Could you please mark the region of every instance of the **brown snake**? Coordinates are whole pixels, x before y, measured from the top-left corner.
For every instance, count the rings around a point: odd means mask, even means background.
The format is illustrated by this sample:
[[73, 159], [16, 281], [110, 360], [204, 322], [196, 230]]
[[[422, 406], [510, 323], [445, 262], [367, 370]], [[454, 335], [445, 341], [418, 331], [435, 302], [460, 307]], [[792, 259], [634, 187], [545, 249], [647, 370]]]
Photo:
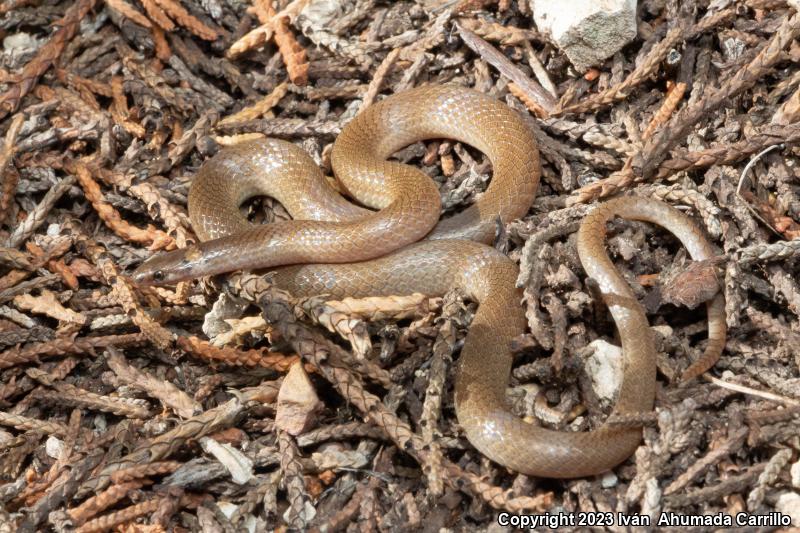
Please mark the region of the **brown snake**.
[[[398, 94], [364, 110], [346, 126], [334, 144], [331, 159], [336, 177], [351, 196], [375, 211], [353, 205], [328, 185], [316, 164], [301, 149], [287, 142], [268, 139], [243, 143], [225, 149], [205, 163], [194, 180], [189, 197], [189, 216], [202, 244], [153, 257], [134, 271], [134, 279], [143, 284], [163, 284], [236, 270], [277, 267], [276, 284], [298, 296], [326, 293], [336, 297], [424, 293], [438, 296], [457, 286], [479, 304], [459, 358], [455, 393], [456, 415], [470, 442], [489, 458], [514, 470], [531, 475], [561, 478], [586, 476], [604, 471], [629, 458], [641, 440], [641, 429], [606, 425], [587, 432], [553, 431], [524, 422], [509, 411], [505, 394], [513, 359], [509, 341], [525, 331], [526, 319], [515, 284], [519, 268], [508, 258], [490, 246], [498, 215], [504, 223], [524, 216], [533, 202], [540, 174], [538, 148], [527, 125], [516, 112], [486, 95], [454, 86], [427, 86]], [[656, 354], [649, 326], [642, 307], [605, 252], [606, 222], [614, 216], [657, 223], [674, 233], [697, 261], [715, 256], [713, 248], [687, 216], [659, 201], [627, 197], [604, 202], [586, 217], [578, 233], [578, 252], [588, 276], [595, 280], [618, 328], [623, 350], [624, 375], [613, 414], [622, 415], [648, 412], [653, 408], [656, 379]], [[416, 168], [386, 159], [409, 143], [432, 138], [454, 138], [485, 152], [493, 166], [493, 178], [486, 192], [468, 209], [439, 223], [440, 195], [432, 180]], [[709, 339], [704, 355], [688, 369], [683, 378], [696, 376], [717, 361], [726, 338], [723, 297], [718, 294], [708, 305]], [[238, 210], [243, 201], [258, 195], [273, 196], [287, 208], [294, 221], [254, 226]]]

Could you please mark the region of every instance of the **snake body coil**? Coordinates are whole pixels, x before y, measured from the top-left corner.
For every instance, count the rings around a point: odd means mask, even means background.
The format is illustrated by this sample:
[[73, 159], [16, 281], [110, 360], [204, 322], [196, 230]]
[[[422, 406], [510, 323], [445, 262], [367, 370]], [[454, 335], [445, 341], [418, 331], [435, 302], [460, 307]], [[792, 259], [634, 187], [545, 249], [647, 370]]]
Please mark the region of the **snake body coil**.
[[[424, 293], [438, 296], [457, 286], [479, 304], [458, 362], [455, 398], [458, 419], [472, 445], [493, 460], [525, 474], [560, 478], [584, 476], [604, 471], [629, 458], [641, 439], [641, 430], [604, 425], [590, 432], [558, 432], [528, 424], [509, 412], [504, 395], [512, 363], [511, 340], [525, 331], [526, 321], [515, 282], [519, 270], [509, 258], [482, 243], [491, 243], [498, 215], [503, 222], [522, 217], [532, 204], [540, 174], [538, 149], [527, 126], [515, 112], [492, 98], [467, 89], [448, 86], [428, 86], [401, 93], [368, 108], [348, 124], [335, 143], [331, 159], [335, 175], [349, 194], [374, 211], [353, 205], [328, 186], [316, 164], [297, 146], [278, 140], [253, 141], [226, 148], [203, 165], [192, 186], [189, 198], [190, 219], [202, 244], [151, 258], [133, 274], [142, 284], [164, 283], [244, 269], [277, 267], [276, 284], [299, 296], [327, 293], [335, 297]], [[628, 285], [616, 271], [604, 249], [605, 222], [615, 215], [654, 222], [674, 232], [696, 260], [713, 257], [713, 249], [687, 217], [662, 203], [644, 199], [621, 198], [602, 204], [586, 218], [578, 234], [578, 249], [587, 274], [597, 282], [616, 323], [622, 343], [625, 370], [614, 414], [646, 413], [652, 409], [655, 389], [655, 351], [646, 317]], [[453, 138], [485, 152], [493, 164], [493, 178], [487, 190], [470, 208], [437, 224], [441, 204], [434, 182], [414, 167], [386, 160], [395, 151], [413, 142], [431, 138]], [[296, 220], [253, 227], [239, 211], [240, 203], [258, 194], [276, 197]], [[725, 337], [722, 299], [720, 295], [709, 304], [710, 341], [704, 357], [691, 369], [698, 374], [719, 357]]]

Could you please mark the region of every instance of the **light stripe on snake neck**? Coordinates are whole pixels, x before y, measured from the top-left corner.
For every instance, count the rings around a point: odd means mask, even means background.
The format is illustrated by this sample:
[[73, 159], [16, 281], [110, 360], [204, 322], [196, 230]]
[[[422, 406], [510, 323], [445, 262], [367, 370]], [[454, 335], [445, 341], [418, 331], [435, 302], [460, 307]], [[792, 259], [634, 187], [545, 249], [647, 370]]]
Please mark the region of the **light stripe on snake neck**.
[[[518, 267], [508, 258], [485, 244], [491, 242], [498, 217], [503, 223], [522, 217], [530, 207], [540, 178], [539, 153], [532, 135], [521, 116], [500, 102], [472, 90], [450, 86], [426, 86], [395, 95], [364, 110], [346, 126], [334, 144], [331, 161], [338, 180], [352, 197], [375, 211], [355, 206], [331, 188], [314, 162], [301, 149], [289, 143], [270, 139], [248, 142], [224, 149], [204, 164], [193, 183], [189, 198], [189, 214], [201, 244], [154, 257], [138, 268], [133, 278], [142, 284], [165, 283], [245, 269], [268, 268], [276, 270], [276, 284], [298, 296], [326, 293], [334, 297], [424, 293], [436, 296], [458, 287], [479, 304], [459, 358], [455, 391], [456, 415], [469, 441], [489, 458], [514, 470], [531, 475], [561, 478], [599, 474], [630, 457], [641, 439], [641, 429], [604, 426], [585, 432], [553, 431], [524, 422], [511, 413], [504, 398], [512, 363], [511, 340], [525, 331], [526, 321], [516, 280]], [[605, 252], [605, 223], [614, 215], [653, 222], [669, 229], [683, 242], [694, 259], [710, 259], [714, 249], [687, 217], [663, 203], [640, 198], [619, 198], [600, 205], [584, 220], [578, 235], [578, 251], [587, 274], [596, 280], [614, 318], [622, 342], [624, 373], [614, 414], [644, 413], [652, 410], [656, 380], [655, 349], [646, 317], [629, 286], [619, 275]], [[447, 138], [463, 141], [487, 154], [493, 166], [493, 177], [487, 190], [465, 211], [437, 223], [441, 206], [438, 191], [431, 179], [414, 167], [386, 160], [395, 151], [417, 140]], [[253, 227], [238, 210], [243, 200], [264, 194], [278, 199], [296, 220]], [[705, 355], [689, 371], [696, 375], [718, 359], [726, 334], [721, 295], [708, 304], [710, 331]]]

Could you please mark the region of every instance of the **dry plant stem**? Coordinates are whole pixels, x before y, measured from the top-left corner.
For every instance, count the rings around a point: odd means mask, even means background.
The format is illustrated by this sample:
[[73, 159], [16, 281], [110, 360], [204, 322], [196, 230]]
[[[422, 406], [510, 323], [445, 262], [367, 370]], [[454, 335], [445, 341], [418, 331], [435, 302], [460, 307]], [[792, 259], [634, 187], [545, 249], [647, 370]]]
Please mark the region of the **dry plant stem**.
[[[527, 47], [530, 41], [536, 41], [543, 42], [547, 40], [545, 36], [533, 29], [520, 28], [496, 22], [492, 22], [479, 18], [471, 18], [459, 17], [457, 20], [461, 26], [475, 33], [489, 41], [497, 42], [502, 45], [509, 46], [521, 45]], [[540, 76], [537, 71], [537, 78]], [[547, 87], [548, 91], [551, 89]]]
[[[218, 35], [216, 31], [205, 24], [200, 20], [191, 15], [177, 0], [154, 0], [158, 5], [171, 17], [179, 24], [201, 39], [212, 41], [217, 39]], [[168, 31], [170, 29], [163, 28]]]
[[651, 137], [655, 131], [671, 117], [683, 96], [687, 88], [686, 83], [680, 82], [672, 87], [662, 105], [648, 125], [646, 129], [642, 134], [642, 139], [645, 140]]
[[519, 99], [531, 113], [541, 118], [546, 118], [548, 114], [536, 101], [529, 97], [527, 93], [520, 88], [520, 86], [513, 82], [508, 83], [508, 89], [511, 94]]
[[[369, 366], [370, 362], [366, 360], [372, 349], [372, 345], [366, 323], [359, 319], [350, 317], [347, 313], [340, 312], [325, 303], [320, 304], [318, 299], [313, 298], [304, 302], [302, 306], [308, 315], [331, 332], [337, 333], [345, 339], [349, 341], [358, 360]], [[376, 372], [382, 370], [375, 367]]]
[[747, 501], [747, 509], [751, 512], [756, 512], [762, 504], [765, 497], [767, 488], [775, 483], [788, 464], [792, 457], [792, 450], [788, 449], [782, 449], [774, 454], [766, 465], [763, 472], [759, 476], [755, 488], [748, 494]]
[[378, 487], [379, 477], [371, 477], [369, 481], [360, 483], [347, 503], [333, 515], [326, 520], [323, 525], [312, 527], [309, 531], [312, 533], [320, 533], [341, 530], [351, 523], [359, 511], [361, 505], [368, 492]]
[[790, 407], [779, 410], [770, 409], [768, 410], [754, 410], [747, 412], [746, 417], [749, 423], [758, 425], [767, 424], [773, 424], [788, 421], [800, 416], [800, 406], [796, 407]]
[[144, 479], [149, 477], [165, 475], [174, 472], [184, 464], [177, 461], [159, 461], [146, 464], [134, 466], [126, 469], [116, 471], [111, 476], [112, 483], [124, 483]]
[[235, 122], [218, 126], [219, 134], [230, 135], [257, 132], [269, 137], [294, 139], [314, 136], [333, 137], [341, 132], [342, 125], [337, 121], [326, 121], [299, 119], [288, 119], [277, 118], [273, 119], [264, 119]]
[[[398, 447], [424, 463], [428, 454], [420, 437], [413, 432], [410, 427], [384, 406], [380, 399], [364, 390], [363, 385], [342, 365], [336, 354], [335, 347], [315, 333], [297, 323], [285, 293], [272, 288], [256, 277], [242, 279], [242, 295], [254, 301], [258, 301], [263, 310], [265, 319], [276, 326], [286, 340], [291, 343], [302, 357], [318, 367], [323, 376], [330, 381], [343, 396], [386, 432]], [[502, 489], [491, 485], [464, 471], [444, 458], [442, 462], [446, 474], [446, 482], [455, 489], [468, 488], [493, 507], [499, 509], [543, 509], [550, 495], [513, 498]]]
[[548, 72], [536, 54], [528, 38], [521, 43], [525, 53], [528, 63], [537, 79], [542, 86], [553, 98], [557, 98], [558, 91], [551, 79]]
[[558, 114], [577, 114], [597, 110], [619, 100], [626, 98], [633, 88], [645, 81], [656, 72], [667, 53], [681, 41], [693, 38], [709, 30], [714, 29], [735, 15], [735, 9], [728, 8], [712, 14], [700, 20], [688, 29], [678, 26], [670, 29], [664, 39], [655, 45], [635, 70], [629, 74], [625, 80], [619, 84], [611, 87], [600, 93], [591, 96], [577, 103], [564, 108]]
[[511, 79], [527, 97], [528, 102], [534, 103], [546, 113], [550, 114], [555, 108], [556, 103], [554, 98], [537, 82], [526, 75], [493, 46], [471, 31], [457, 23], [455, 25], [465, 44], [504, 75]]
[[68, 513], [73, 522], [76, 526], [80, 526], [98, 514], [125, 498], [130, 491], [138, 489], [142, 487], [147, 483], [143, 480], [138, 480], [116, 484], [110, 487], [103, 492], [89, 498], [79, 506], [69, 510]]
[[380, 91], [387, 75], [390, 73], [402, 50], [401, 48], [396, 48], [390, 52], [377, 68], [365, 94], [359, 112], [372, 105], [377, 95]]
[[48, 421], [43, 421], [19, 415], [14, 415], [0, 411], [0, 425], [8, 426], [23, 431], [34, 431], [56, 436], [61, 437], [65, 437], [68, 433], [68, 429], [64, 424]]
[[306, 491], [302, 465], [299, 460], [299, 451], [293, 437], [284, 431], [279, 430], [277, 436], [280, 455], [280, 465], [283, 479], [282, 483], [286, 490], [289, 506], [287, 522], [290, 527], [303, 530], [308, 525], [307, 508], [310, 504], [310, 499]]
[[[215, 347], [207, 341], [194, 336], [185, 337], [181, 336], [176, 339], [177, 346], [186, 351], [209, 361], [217, 361], [236, 366], [270, 368], [282, 372], [287, 372], [292, 365], [300, 359], [296, 356], [289, 356], [277, 353], [269, 353], [264, 350], [250, 350], [244, 351], [227, 347]], [[314, 371], [313, 367], [306, 370]]]
[[308, 82], [308, 75], [309, 65], [306, 52], [296, 39], [289, 26], [289, 16], [281, 13], [276, 14], [271, 2], [267, 1], [260, 1], [256, 3], [255, 10], [258, 17], [263, 26], [250, 35], [239, 45], [231, 49], [231, 54], [236, 55], [248, 47], [260, 44], [261, 39], [265, 42], [271, 37], [273, 37], [286, 67], [290, 79], [296, 86], [305, 86]]
[[377, 321], [390, 319], [399, 320], [409, 318], [419, 318], [437, 310], [441, 305], [441, 298], [432, 298], [420, 293], [416, 293], [409, 295], [402, 295], [356, 298], [345, 298], [341, 300], [329, 300], [324, 302], [325, 306], [343, 314], [369, 321]]
[[[109, 463], [82, 488], [83, 492], [101, 490], [108, 486], [111, 481], [111, 475], [117, 471], [135, 466], [165, 459], [182, 447], [190, 439], [196, 439], [222, 429], [230, 427], [244, 407], [244, 403], [237, 398], [233, 398], [227, 402], [213, 409], [208, 410], [196, 416], [184, 421], [173, 429], [138, 445], [132, 452], [116, 460]], [[268, 392], [271, 394], [262, 397], [273, 401], [277, 396], [277, 388], [270, 382], [267, 388], [261, 387], [260, 392]]]
[[151, 318], [140, 305], [133, 286], [128, 279], [120, 275], [113, 260], [104, 249], [86, 237], [81, 233], [77, 233], [76, 245], [98, 268], [105, 282], [112, 287], [112, 294], [116, 301], [126, 312], [131, 318], [135, 325], [139, 327], [143, 335], [159, 348], [168, 352], [173, 346], [175, 341], [175, 336]]
[[452, 362], [451, 357], [455, 349], [456, 339], [456, 330], [452, 320], [445, 317], [438, 336], [433, 348], [433, 355], [429, 372], [429, 380], [420, 421], [422, 438], [429, 451], [423, 468], [427, 476], [429, 493], [435, 502], [443, 493], [444, 489], [443, 473], [441, 467], [442, 453], [437, 437], [438, 430], [437, 423], [441, 414], [441, 405], [444, 392], [448, 368]]
[[570, 205], [589, 202], [595, 199], [613, 195], [630, 186], [638, 179], [647, 181], [653, 177], [671, 149], [687, 135], [691, 130], [704, 116], [730, 102], [732, 97], [750, 88], [762, 77], [771, 70], [781, 58], [783, 49], [800, 33], [800, 15], [796, 14], [784, 22], [765, 48], [748, 64], [741, 68], [731, 80], [726, 81], [724, 86], [714, 91], [682, 110], [668, 123], [647, 141], [641, 151], [629, 158], [624, 168], [607, 178], [581, 188], [567, 201]]
[[781, 241], [769, 244], [764, 244], [760, 243], [739, 249], [736, 254], [739, 264], [743, 267], [759, 261], [781, 261], [800, 256], [800, 239], [789, 241]]
[[705, 229], [713, 239], [719, 239], [722, 234], [722, 223], [720, 220], [721, 210], [711, 201], [699, 191], [688, 183], [663, 186], [659, 185], [643, 189], [640, 194], [647, 196], [651, 196], [673, 204], [683, 204], [688, 205], [694, 208], [702, 218], [705, 224]]
[[789, 99], [785, 101], [772, 117], [771, 124], [788, 125], [793, 123], [797, 123], [800, 118], [800, 89], [797, 89]]
[[32, 368], [27, 371], [28, 375], [39, 381], [43, 382], [56, 391], [56, 394], [42, 394], [38, 396], [43, 400], [59, 401], [72, 405], [81, 406], [111, 413], [129, 418], [150, 418], [151, 412], [145, 407], [121, 398], [108, 397], [96, 394], [67, 383], [54, 381], [46, 378], [46, 374], [36, 369]]
[[132, 521], [141, 516], [147, 515], [155, 512], [167, 502], [168, 498], [154, 498], [149, 500], [142, 502], [97, 518], [86, 523], [76, 529], [76, 533], [98, 533], [111, 530], [117, 525]]
[[[619, 190], [629, 186], [633, 183], [635, 178], [632, 166], [635, 153], [631, 153], [627, 159], [622, 169], [614, 173], [610, 177], [581, 188], [576, 195], [568, 199], [568, 205], [574, 205], [581, 202], [586, 203], [597, 197], [607, 196], [609, 190]], [[680, 82], [666, 98], [659, 110], [651, 120], [641, 136], [641, 140], [648, 140], [653, 134], [670, 116], [679, 102], [686, 88], [686, 84]]]
[[135, 227], [126, 222], [116, 210], [104, 198], [99, 186], [92, 177], [90, 169], [85, 164], [78, 162], [74, 168], [78, 181], [83, 188], [87, 198], [92, 204], [100, 217], [110, 229], [120, 236], [130, 241], [147, 245], [153, 249], [174, 248], [176, 243], [170, 236], [151, 226], [144, 230]]
[[16, 531], [20, 533], [30, 533], [43, 530], [38, 525], [47, 518], [50, 513], [74, 495], [78, 485], [101, 460], [104, 454], [98, 450], [92, 450], [85, 456], [73, 462], [69, 471], [64, 472], [53, 484], [45, 495], [32, 506], [28, 508]]
[[266, 23], [255, 28], [247, 33], [234, 43], [230, 47], [226, 54], [229, 59], [233, 59], [240, 55], [265, 44], [272, 38], [273, 34], [272, 24]]
[[748, 427], [740, 427], [732, 432], [731, 436], [693, 464], [664, 489], [664, 495], [668, 496], [683, 490], [694, 480], [701, 475], [708, 469], [731, 454], [739, 450], [744, 442], [749, 432]]
[[16, 227], [6, 241], [5, 246], [11, 248], [16, 248], [30, 237], [45, 221], [47, 216], [55, 205], [60, 199], [76, 182], [75, 176], [69, 176], [61, 180], [48, 191], [33, 211], [28, 214], [27, 218]]
[[68, 9], [58, 28], [53, 34], [48, 42], [38, 50], [37, 55], [24, 67], [19, 75], [19, 81], [12, 84], [8, 90], [0, 96], [0, 119], [15, 111], [19, 106], [24, 96], [28, 94], [37, 84], [40, 76], [46, 72], [61, 55], [64, 48], [75, 35], [81, 22], [95, 5], [96, 0], [78, 0]]
[[188, 418], [202, 411], [202, 406], [170, 382], [158, 378], [147, 372], [142, 371], [128, 364], [124, 357], [115, 348], [108, 348], [106, 360], [109, 366], [121, 381], [137, 389], [145, 391], [152, 396], [160, 400], [163, 404], [172, 409], [175, 413], [184, 418]]
[[13, 168], [8, 168], [9, 164], [12, 160], [16, 150], [16, 140], [20, 130], [25, 120], [25, 116], [19, 113], [12, 121], [6, 134], [3, 147], [0, 151], [0, 178], [2, 181], [0, 188], [0, 225], [4, 222], [7, 216], [15, 195], [19, 176], [17, 170]]
[[286, 65], [287, 72], [291, 81], [296, 85], [303, 86], [308, 83], [308, 75], [309, 65], [305, 49], [299, 44], [289, 27], [289, 22], [287, 17], [276, 18], [273, 23], [274, 34], [274, 38]]
[[138, 11], [132, 6], [124, 0], [105, 0], [106, 5], [111, 9], [116, 10], [125, 17], [133, 21], [137, 24], [146, 28], [152, 28], [153, 26], [149, 19]]
[[0, 353], [0, 368], [6, 368], [35, 361], [44, 356], [94, 354], [95, 350], [115, 346], [121, 347], [128, 346], [140, 346], [147, 343], [147, 338], [138, 332], [132, 334], [112, 335], [97, 337], [81, 337], [73, 339], [59, 338], [49, 341], [31, 344], [23, 347], [8, 349]]
[[751, 467], [741, 474], [729, 477], [717, 484], [687, 492], [684, 494], [677, 494], [671, 495], [665, 498], [666, 504], [675, 507], [684, 507], [701, 503], [713, 501], [717, 499], [734, 493], [743, 491], [755, 481], [765, 469], [766, 463], [761, 463]]
[[800, 406], [800, 401], [790, 398], [781, 396], [771, 393], [757, 390], [752, 388], [718, 379], [709, 374], [705, 374], [703, 377], [708, 381], [716, 385], [742, 393], [759, 397], [768, 400], [791, 406]]
[[164, 30], [169, 31], [173, 31], [175, 27], [174, 23], [158, 5], [156, 0], [143, 0], [142, 4], [149, 17], [160, 27]]
[[181, 214], [176, 208], [165, 199], [156, 187], [148, 183], [143, 183], [131, 186], [128, 190], [129, 195], [140, 200], [146, 205], [148, 212], [153, 218], [162, 220], [167, 229], [167, 234], [173, 238], [178, 247], [185, 247], [188, 243], [193, 241], [184, 227], [184, 221], [186, 217]]
[[758, 80], [771, 71], [777, 62], [781, 60], [783, 51], [800, 33], [800, 14], [796, 13], [784, 21], [763, 50], [748, 64], [743, 67], [721, 87], [680, 112], [662, 129], [647, 142], [640, 153], [634, 157], [633, 166], [636, 175], [647, 181], [651, 178], [662, 161], [666, 158], [668, 151], [681, 141], [702, 118], [713, 111], [731, 102], [733, 97], [752, 87]]
[[21, 270], [33, 271], [41, 266], [38, 260], [34, 259], [30, 254], [11, 248], [0, 248], [0, 265]]
[[351, 422], [338, 425], [327, 426], [318, 428], [298, 436], [297, 440], [298, 446], [303, 447], [314, 445], [330, 440], [334, 441], [355, 438], [362, 438], [364, 437], [375, 440], [385, 439], [386, 435], [381, 429], [373, 425], [359, 422]]
[[244, 108], [235, 114], [227, 116], [220, 121], [217, 125], [223, 125], [243, 121], [257, 119], [269, 113], [288, 92], [289, 86], [287, 82], [283, 82], [273, 89], [271, 93], [265, 96], [254, 104]]

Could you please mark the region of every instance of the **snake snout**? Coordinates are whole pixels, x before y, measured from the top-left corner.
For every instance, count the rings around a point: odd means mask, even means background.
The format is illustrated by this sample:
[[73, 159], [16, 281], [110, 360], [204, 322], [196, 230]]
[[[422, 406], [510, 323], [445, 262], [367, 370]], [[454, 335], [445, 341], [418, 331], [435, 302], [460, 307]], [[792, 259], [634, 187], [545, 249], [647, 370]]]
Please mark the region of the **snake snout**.
[[192, 251], [194, 247], [163, 253], [150, 258], [135, 269], [131, 276], [135, 283], [141, 286], [153, 286], [174, 284], [178, 282], [198, 277], [196, 261], [192, 261]]

